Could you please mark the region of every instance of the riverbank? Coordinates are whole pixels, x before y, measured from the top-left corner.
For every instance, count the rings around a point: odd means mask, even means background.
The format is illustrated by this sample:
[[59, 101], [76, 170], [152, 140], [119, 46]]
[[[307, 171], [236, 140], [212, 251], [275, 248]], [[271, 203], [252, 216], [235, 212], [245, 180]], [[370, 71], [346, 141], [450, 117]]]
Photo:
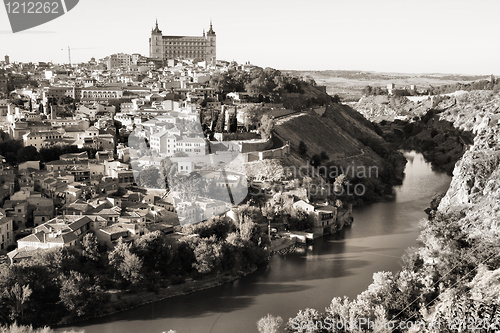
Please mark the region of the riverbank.
[[52, 327], [63, 329], [69, 326], [84, 323], [90, 320], [94, 320], [136, 308], [148, 304], [161, 301], [169, 298], [181, 296], [220, 286], [227, 283], [237, 280], [256, 271], [259, 267], [256, 267], [250, 271], [242, 273], [238, 275], [224, 275], [196, 280], [189, 280], [181, 284], [168, 286], [167, 288], [160, 288], [156, 291], [131, 291], [111, 290], [107, 292], [112, 298], [101, 311], [101, 315], [83, 318], [77, 320], [62, 322]]
[[315, 240], [312, 246], [300, 246], [294, 251], [271, 256], [268, 268], [259, 270], [234, 282], [187, 295], [145, 306], [81, 325], [74, 328], [85, 329], [86, 333], [109, 332], [131, 333], [138, 332], [162, 332], [171, 329], [180, 333], [191, 332], [201, 332], [234, 333], [236, 324], [239, 332], [255, 332], [257, 321], [268, 313], [280, 316], [286, 320], [296, 316], [298, 309], [306, 307], [322, 310], [331, 303], [332, 297], [355, 297], [371, 283], [373, 272], [384, 271], [396, 272], [400, 270], [400, 258], [408, 246], [417, 246], [416, 238], [419, 234], [418, 221], [426, 217], [424, 210], [437, 192], [441, 193], [449, 187], [450, 176], [434, 171], [419, 153], [404, 153], [412, 163], [407, 163], [403, 185], [396, 187], [394, 200], [355, 208], [353, 212], [355, 223], [334, 235], [329, 235]]
[[[241, 274], [235, 275], [228, 274], [196, 280], [191, 279], [181, 284], [171, 285], [166, 288], [160, 288], [156, 291], [133, 291], [111, 290], [107, 292], [111, 298], [98, 316], [91, 316], [74, 320], [67, 320], [51, 326], [60, 329], [68, 328], [68, 326], [82, 324], [88, 321], [106, 317], [142, 306], [175, 297], [191, 294], [220, 286], [240, 279], [257, 271], [258, 267], [246, 272], [241, 272]], [[269, 249], [270, 257], [275, 254], [283, 254], [292, 250], [298, 245], [296, 239], [282, 239], [273, 240]]]

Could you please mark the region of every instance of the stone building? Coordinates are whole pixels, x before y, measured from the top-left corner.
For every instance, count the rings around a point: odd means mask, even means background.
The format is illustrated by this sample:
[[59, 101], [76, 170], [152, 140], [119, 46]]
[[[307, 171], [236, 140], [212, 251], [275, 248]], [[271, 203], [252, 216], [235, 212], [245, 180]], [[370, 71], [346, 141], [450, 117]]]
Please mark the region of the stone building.
[[158, 21], [151, 33], [151, 37], [149, 40], [150, 54], [150, 58], [159, 60], [180, 59], [193, 59], [207, 62], [207, 64], [215, 65], [216, 61], [216, 35], [212, 27], [212, 23], [210, 23], [210, 29], [206, 34], [204, 31], [202, 36], [164, 36], [158, 26]]

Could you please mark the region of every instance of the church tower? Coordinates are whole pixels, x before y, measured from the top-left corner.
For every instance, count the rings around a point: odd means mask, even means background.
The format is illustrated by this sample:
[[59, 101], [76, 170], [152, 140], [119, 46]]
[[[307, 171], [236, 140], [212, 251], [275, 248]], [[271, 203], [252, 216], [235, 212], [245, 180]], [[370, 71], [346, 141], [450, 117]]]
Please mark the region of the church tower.
[[150, 58], [160, 59], [164, 59], [164, 47], [163, 43], [162, 32], [159, 28], [158, 26], [158, 22], [156, 19], [156, 24], [154, 29], [152, 29], [151, 36], [149, 40], [150, 52]]
[[216, 63], [216, 35], [213, 29], [212, 25], [212, 21], [210, 21], [210, 28], [206, 35], [207, 42], [206, 51], [206, 58], [207, 64], [215, 65]]

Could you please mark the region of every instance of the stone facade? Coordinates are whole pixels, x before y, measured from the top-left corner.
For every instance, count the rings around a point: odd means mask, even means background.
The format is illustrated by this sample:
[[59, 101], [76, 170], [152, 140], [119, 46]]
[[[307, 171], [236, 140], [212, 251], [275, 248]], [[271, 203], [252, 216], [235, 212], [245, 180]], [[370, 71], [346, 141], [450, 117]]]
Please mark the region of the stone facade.
[[210, 23], [210, 28], [207, 33], [203, 32], [203, 36], [166, 36], [162, 35], [162, 31], [158, 28], [158, 21], [155, 26], [151, 33], [151, 38], [149, 39], [150, 57], [151, 59], [166, 60], [179, 58], [186, 59], [195, 59], [208, 62], [207, 64], [215, 65], [216, 61], [216, 35]]

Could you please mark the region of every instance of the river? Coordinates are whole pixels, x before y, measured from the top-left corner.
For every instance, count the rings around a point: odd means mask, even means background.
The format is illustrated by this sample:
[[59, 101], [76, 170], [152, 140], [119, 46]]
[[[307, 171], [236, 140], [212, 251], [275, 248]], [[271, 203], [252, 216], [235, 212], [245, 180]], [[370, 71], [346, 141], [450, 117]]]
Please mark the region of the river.
[[340, 234], [317, 239], [313, 245], [291, 254], [272, 256], [268, 269], [263, 269], [241, 279], [215, 288], [146, 305], [128, 311], [87, 322], [73, 328], [92, 333], [162, 332], [173, 329], [180, 333], [214, 332], [219, 333], [256, 332], [256, 321], [268, 313], [281, 316], [286, 321], [300, 310], [309, 307], [323, 311], [333, 297], [346, 295], [352, 298], [364, 290], [371, 283], [373, 273], [379, 271], [399, 271], [400, 258], [408, 247], [418, 245], [416, 240], [419, 233], [419, 221], [426, 217], [425, 210], [436, 193], [446, 191], [452, 178], [444, 173], [433, 171], [430, 164], [426, 162], [421, 154], [414, 152], [405, 152], [408, 162], [405, 169], [406, 176], [402, 185], [395, 188], [395, 199], [390, 202], [378, 203], [354, 209], [354, 225]]

